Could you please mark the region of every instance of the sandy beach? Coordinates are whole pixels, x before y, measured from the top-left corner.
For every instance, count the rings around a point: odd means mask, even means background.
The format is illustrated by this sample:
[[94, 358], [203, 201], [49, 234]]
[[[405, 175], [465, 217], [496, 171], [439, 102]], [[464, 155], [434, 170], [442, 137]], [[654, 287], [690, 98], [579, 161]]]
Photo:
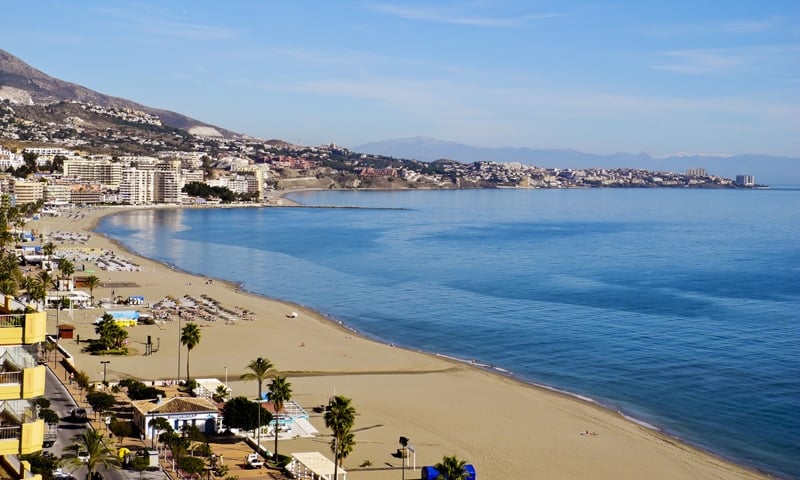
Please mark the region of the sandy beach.
[[[351, 398], [358, 413], [355, 428], [357, 446], [344, 463], [344, 469], [356, 468], [369, 459], [374, 467], [400, 466], [400, 460], [394, 457], [400, 436], [409, 437], [416, 450], [417, 472], [406, 470], [406, 478], [420, 478], [419, 466], [436, 464], [445, 455], [455, 455], [473, 465], [481, 479], [531, 478], [654, 479], [742, 479], [769, 478], [701, 451], [628, 420], [618, 414], [582, 400], [537, 387], [465, 364], [433, 355], [406, 350], [364, 339], [313, 311], [243, 292], [230, 283], [184, 273], [133, 254], [91, 230], [100, 217], [120, 208], [78, 209], [61, 215], [32, 221], [25, 226], [47, 236], [61, 231], [74, 233], [53, 242], [58, 249], [90, 252], [111, 251], [123, 265], [136, 265], [130, 270], [101, 270], [89, 253], [83, 261], [76, 261], [77, 276], [95, 274], [104, 285], [94, 290], [94, 299], [142, 295], [151, 304], [167, 297], [212, 298], [228, 310], [253, 312], [250, 319], [222, 320], [197, 320], [203, 337], [189, 357], [192, 378], [216, 378], [229, 383], [234, 395], [256, 396], [256, 383], [239, 381], [248, 362], [260, 356], [269, 358], [292, 384], [293, 398], [308, 410], [338, 393]], [[61, 342], [75, 358], [76, 367], [98, 382], [104, 374], [100, 360], [111, 360], [106, 369], [109, 382], [130, 377], [144, 380], [186, 378], [187, 349], [179, 349], [179, 322], [176, 318], [151, 325], [130, 328], [129, 357], [97, 357], [82, 353], [75, 339]], [[48, 314], [48, 332], [56, 332], [56, 322], [73, 324], [80, 339], [95, 338], [93, 321], [105, 310], [89, 309]], [[281, 441], [280, 453], [319, 451], [332, 458], [326, 429], [320, 415], [310, 418], [321, 434], [316, 438]], [[399, 470], [348, 470], [349, 479], [399, 478]], [[159, 350], [152, 355], [143, 356], [148, 335]], [[286, 317], [292, 311], [299, 313], [295, 319]]]

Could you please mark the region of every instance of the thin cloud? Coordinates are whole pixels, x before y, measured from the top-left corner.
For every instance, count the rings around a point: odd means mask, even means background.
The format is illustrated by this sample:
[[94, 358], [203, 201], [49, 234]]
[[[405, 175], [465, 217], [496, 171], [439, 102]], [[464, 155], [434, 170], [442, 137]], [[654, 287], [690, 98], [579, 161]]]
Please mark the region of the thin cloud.
[[800, 45], [769, 45], [747, 46], [723, 49], [700, 49], [678, 50], [663, 52], [659, 54], [659, 60], [650, 65], [651, 69], [691, 75], [718, 74], [732, 71], [743, 72], [753, 72], [758, 71], [764, 74], [773, 71], [790, 71], [796, 63], [797, 56], [800, 51]]
[[770, 30], [776, 25], [777, 17], [762, 21], [742, 21], [732, 22], [722, 25], [720, 29], [723, 31], [731, 33], [758, 33]]
[[169, 12], [159, 8], [152, 8], [148, 6], [135, 11], [118, 7], [100, 7], [97, 11], [108, 16], [116, 18], [146, 34], [180, 38], [203, 41], [212, 41], [229, 39], [238, 36], [238, 30], [219, 26], [173, 20], [168, 18]]
[[515, 28], [524, 26], [529, 22], [563, 16], [563, 14], [555, 13], [530, 14], [517, 17], [501, 17], [471, 16], [435, 8], [421, 7], [411, 7], [388, 4], [373, 4], [372, 8], [383, 13], [405, 19], [436, 23], [440, 23], [467, 26], [473, 26], [499, 28]]
[[684, 50], [666, 52], [661, 55], [670, 59], [667, 63], [654, 64], [650, 68], [658, 70], [670, 71], [676, 73], [696, 75], [717, 73], [733, 69], [749, 63], [751, 60], [744, 56], [739, 56], [717, 50]]
[[636, 29], [635, 32], [647, 35], [672, 36], [694, 35], [723, 34], [746, 35], [766, 32], [778, 29], [780, 27], [781, 17], [776, 16], [765, 19], [749, 19], [721, 22], [696, 23], [684, 24], [651, 25]]

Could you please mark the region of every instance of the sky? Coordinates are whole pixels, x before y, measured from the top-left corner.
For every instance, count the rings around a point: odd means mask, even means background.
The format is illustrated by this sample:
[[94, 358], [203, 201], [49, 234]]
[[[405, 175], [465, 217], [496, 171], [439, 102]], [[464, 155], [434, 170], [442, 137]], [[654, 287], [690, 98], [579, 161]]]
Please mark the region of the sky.
[[310, 1], [296, 0], [88, 1], [38, 0], [34, 2], [4, 2], [0, 47], [49, 75], [153, 107], [175, 111], [224, 128], [265, 139], [276, 138], [303, 145], [334, 143], [350, 147], [371, 141], [420, 136], [490, 147], [573, 148], [589, 153], [644, 152], [657, 156], [677, 153], [724, 154], [756, 153], [800, 157], [800, 0], [651, 1], [373, 0]]

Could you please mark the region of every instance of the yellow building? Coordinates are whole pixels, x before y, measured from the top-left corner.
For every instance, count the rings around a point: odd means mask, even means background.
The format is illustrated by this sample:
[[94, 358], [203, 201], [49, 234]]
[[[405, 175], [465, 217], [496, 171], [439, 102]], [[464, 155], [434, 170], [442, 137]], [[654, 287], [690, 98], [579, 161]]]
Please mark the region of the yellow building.
[[46, 320], [46, 312], [20, 313], [11, 313], [25, 310], [25, 306], [10, 297], [0, 294], [0, 475], [4, 479], [25, 480], [41, 480], [40, 475], [32, 475], [28, 463], [20, 461], [19, 455], [41, 451], [44, 438], [44, 423], [37, 415], [37, 410], [31, 401], [45, 394], [45, 381], [46, 367], [38, 364], [38, 344], [45, 340]]

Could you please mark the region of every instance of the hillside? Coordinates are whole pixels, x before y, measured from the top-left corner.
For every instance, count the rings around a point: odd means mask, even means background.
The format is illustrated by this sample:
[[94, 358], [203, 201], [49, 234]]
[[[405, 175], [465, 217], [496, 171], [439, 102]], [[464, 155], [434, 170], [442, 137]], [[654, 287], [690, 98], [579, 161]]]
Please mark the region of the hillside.
[[158, 117], [164, 125], [208, 136], [218, 136], [228, 138], [240, 136], [234, 132], [202, 122], [178, 113], [146, 106], [121, 98], [103, 94], [76, 84], [54, 78], [34, 68], [8, 52], [0, 48], [0, 100], [7, 99], [13, 103], [23, 105], [44, 105], [70, 101], [75, 101], [97, 105], [109, 108], [126, 108], [145, 112]]

